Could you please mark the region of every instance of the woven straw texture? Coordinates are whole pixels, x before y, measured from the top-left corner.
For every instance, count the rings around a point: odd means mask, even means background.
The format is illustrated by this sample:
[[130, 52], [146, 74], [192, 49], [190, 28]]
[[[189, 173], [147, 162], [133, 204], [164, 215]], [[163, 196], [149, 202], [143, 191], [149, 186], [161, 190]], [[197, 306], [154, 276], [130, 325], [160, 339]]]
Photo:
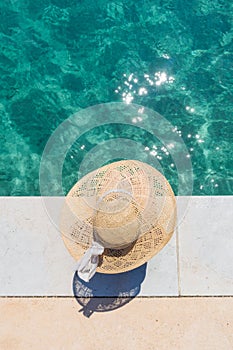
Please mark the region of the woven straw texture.
[[[134, 160], [124, 160], [102, 167], [90, 173], [77, 182], [67, 195], [61, 218], [61, 231], [66, 247], [74, 258], [78, 260], [92, 244], [94, 231], [105, 247], [104, 252], [100, 258], [99, 265], [96, 271], [104, 273], [116, 273], [128, 271], [143, 264], [161, 250], [171, 237], [176, 223], [176, 204], [173, 192], [168, 182], [162, 174], [147, 164]], [[114, 203], [118, 203], [118, 207], [114, 208]]]

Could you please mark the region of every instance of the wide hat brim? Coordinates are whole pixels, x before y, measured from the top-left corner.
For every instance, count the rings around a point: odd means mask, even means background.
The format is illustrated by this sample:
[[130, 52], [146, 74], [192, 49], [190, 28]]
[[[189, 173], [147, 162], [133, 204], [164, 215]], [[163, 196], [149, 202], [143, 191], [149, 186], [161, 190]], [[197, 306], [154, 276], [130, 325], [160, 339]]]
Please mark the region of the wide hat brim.
[[[94, 211], [91, 204], [91, 199], [100, 193], [109, 189], [117, 179], [116, 170], [126, 177], [131, 182], [132, 190], [135, 195], [135, 200], [147, 206], [146, 220], [151, 221], [150, 225], [146, 225], [143, 234], [125, 248], [117, 249], [105, 248], [103, 253], [99, 258], [99, 263], [96, 271], [99, 272], [109, 274], [125, 272], [138, 267], [147, 262], [163, 248], [171, 238], [175, 228], [176, 220], [176, 202], [174, 194], [170, 185], [164, 176], [158, 171], [149, 165], [135, 160], [127, 160], [113, 163], [100, 168], [88, 174], [78, 181], [71, 189], [66, 198], [66, 203], [63, 209], [61, 220], [61, 227], [62, 237], [66, 247], [75, 260], [79, 260], [91, 245], [93, 237], [93, 216]], [[152, 219], [154, 214], [152, 209], [156, 207], [156, 195], [159, 199], [163, 196], [163, 207], [158, 218]], [[83, 191], [87, 191], [88, 186], [88, 199], [82, 195]], [[138, 173], [134, 174], [132, 169], [137, 169]], [[148, 202], [149, 192], [152, 197]], [[154, 184], [152, 189], [151, 183]]]

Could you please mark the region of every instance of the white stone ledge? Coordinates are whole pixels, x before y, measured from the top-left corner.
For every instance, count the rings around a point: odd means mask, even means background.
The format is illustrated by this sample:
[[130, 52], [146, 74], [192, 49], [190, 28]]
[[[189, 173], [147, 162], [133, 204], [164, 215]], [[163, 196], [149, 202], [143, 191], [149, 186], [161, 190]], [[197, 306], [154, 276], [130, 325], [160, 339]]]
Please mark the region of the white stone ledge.
[[182, 223], [178, 229], [179, 253], [179, 268], [180, 294], [186, 296], [194, 296], [221, 295], [225, 296], [229, 295], [233, 295], [233, 230], [232, 226], [233, 212], [233, 196], [207, 196], [203, 197], [192, 197], [189, 208]]
[[[139, 295], [146, 296], [168, 296], [187, 295], [233, 295], [233, 241], [232, 230], [230, 225], [233, 211], [233, 197], [192, 197], [189, 202], [188, 208], [184, 216], [182, 208], [187, 205], [187, 197], [178, 197], [178, 215], [183, 218], [174, 236], [166, 247], [143, 267], [134, 272], [118, 278], [117, 283], [121, 283], [123, 293], [125, 284], [132, 285], [132, 278], [141, 282]], [[59, 232], [51, 221], [45, 210], [42, 197], [0, 197], [0, 224], [1, 234], [0, 255], [1, 259], [0, 270], [0, 296], [73, 296], [72, 286], [75, 267], [75, 262], [65, 248]], [[94, 295], [102, 294], [108, 296], [113, 293], [111, 285], [116, 279], [99, 275], [92, 284]], [[58, 213], [63, 198], [50, 197], [49, 201], [54, 210], [54, 218]]]

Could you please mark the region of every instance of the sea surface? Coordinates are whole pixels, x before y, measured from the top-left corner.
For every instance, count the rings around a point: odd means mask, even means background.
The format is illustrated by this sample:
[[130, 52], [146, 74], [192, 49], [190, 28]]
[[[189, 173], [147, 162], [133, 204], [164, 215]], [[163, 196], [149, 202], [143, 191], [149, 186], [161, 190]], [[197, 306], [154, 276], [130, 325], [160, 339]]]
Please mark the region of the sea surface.
[[[124, 0], [120, 1], [88, 0], [0, 0], [0, 114], [1, 118], [0, 131], [1, 162], [0, 173], [0, 196], [40, 196], [39, 170], [42, 153], [49, 138], [62, 121], [81, 110], [94, 105], [113, 102], [134, 103], [147, 107], [159, 113], [171, 123], [182, 138], [189, 152], [194, 178], [193, 195], [229, 195], [233, 192], [233, 2], [229, 0]], [[125, 125], [107, 125], [88, 132], [76, 141], [65, 160], [63, 175], [64, 188], [66, 192], [78, 179], [77, 167], [88, 152], [100, 143], [120, 136], [135, 139], [155, 154], [175, 192], [177, 188], [172, 160], [165, 156], [161, 144]]]

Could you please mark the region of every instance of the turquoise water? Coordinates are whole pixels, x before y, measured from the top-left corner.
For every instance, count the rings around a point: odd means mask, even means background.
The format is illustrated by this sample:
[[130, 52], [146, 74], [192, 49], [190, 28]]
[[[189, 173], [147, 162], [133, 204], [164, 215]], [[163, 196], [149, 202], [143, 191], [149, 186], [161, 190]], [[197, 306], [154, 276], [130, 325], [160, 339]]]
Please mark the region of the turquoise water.
[[[176, 127], [190, 152], [194, 175], [193, 195], [228, 195], [233, 193], [233, 164], [232, 160], [233, 106], [233, 4], [231, 0], [192, 0], [114, 1], [42, 0], [38, 1], [26, 0], [0, 0], [0, 70], [1, 76], [0, 107], [1, 123], [0, 127], [1, 147], [0, 195], [40, 195], [39, 186], [39, 170], [41, 155], [48, 139], [59, 124], [68, 117], [81, 109], [101, 103], [114, 102], [136, 103], [150, 108], [160, 113]], [[134, 130], [123, 128], [119, 135], [119, 127], [106, 126], [89, 132], [76, 142], [64, 165], [63, 178], [67, 190], [76, 180], [75, 169], [86, 153], [101, 141], [125, 135], [145, 143], [145, 135], [136, 135]], [[161, 165], [165, 169], [166, 175], [176, 191], [175, 176], [170, 159], [161, 157]], [[75, 150], [86, 144], [85, 150], [74, 157]], [[156, 144], [157, 140], [150, 140], [148, 135], [147, 145]]]

